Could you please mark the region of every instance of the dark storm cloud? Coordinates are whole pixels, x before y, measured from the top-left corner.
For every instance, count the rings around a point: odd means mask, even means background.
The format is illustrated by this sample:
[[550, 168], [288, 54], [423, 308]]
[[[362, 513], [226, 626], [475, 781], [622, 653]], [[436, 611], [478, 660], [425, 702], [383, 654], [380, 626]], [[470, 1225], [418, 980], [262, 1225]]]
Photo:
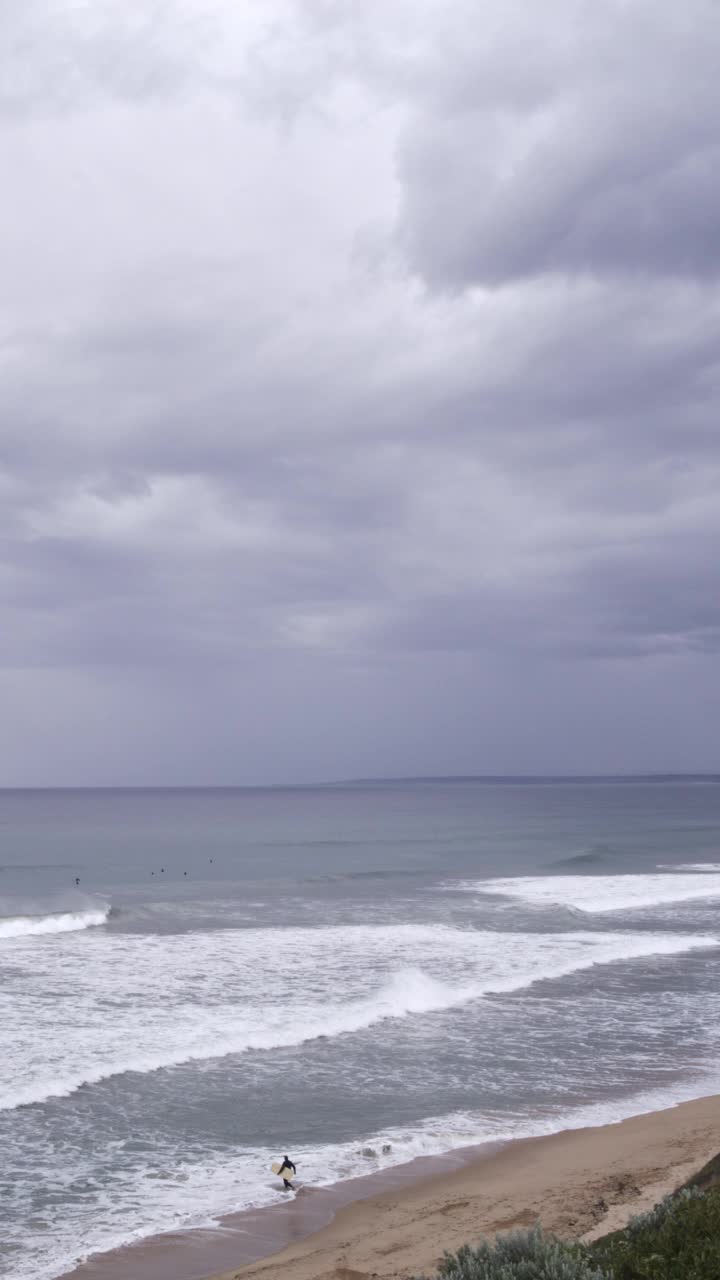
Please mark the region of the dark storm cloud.
[[386, 642], [397, 648], [473, 653], [483, 649], [522, 657], [531, 647], [535, 652], [575, 659], [623, 659], [692, 652], [717, 654], [720, 650], [720, 569], [717, 562], [707, 561], [705, 539], [693, 539], [681, 555], [672, 547], [666, 561], [623, 547], [619, 555], [598, 555], [593, 563], [577, 573], [544, 580], [540, 589], [530, 584], [522, 594], [494, 585], [478, 593], [424, 601], [414, 614], [387, 625]]
[[686, 660], [694, 666], [718, 650], [720, 535], [718, 204], [718, 8], [702, 0], [678, 8], [637, 3], [525, 5], [330, 3], [120, 5], [116, 0], [85, 8], [34, 2], [0, 9], [15, 70], [1, 103], [0, 159], [11, 178], [0, 213], [0, 664], [46, 670], [190, 672], [183, 695], [192, 700], [217, 668], [253, 671], [248, 704], [263, 718], [260, 691], [269, 679], [294, 706], [293, 680], [321, 692], [324, 663], [353, 672], [347, 714], [365, 725], [370, 706], [406, 708], [419, 688], [450, 686], [458, 708], [482, 668], [507, 680], [509, 724], [520, 664], [550, 662], [623, 665]]
[[[53, 432], [42, 449], [27, 448], [35, 433], [9, 432], [25, 482], [7, 496], [4, 518], [15, 537], [5, 545], [17, 577], [10, 597], [43, 599], [76, 611], [64, 627], [61, 651], [54, 627], [38, 626], [43, 659], [110, 660], [145, 654], [224, 658], [258, 645], [380, 648], [404, 635], [410, 647], [502, 649], [507, 643], [531, 649], [597, 649], [623, 649], [614, 633], [646, 631], [646, 649], [666, 643], [632, 590], [611, 609], [611, 622], [597, 616], [597, 597], [608, 595], [613, 572], [595, 576], [595, 560], [609, 543], [616, 551], [615, 575], [632, 556], [638, 577], [665, 573], [669, 547], [693, 559], [715, 539], [714, 402], [706, 382], [712, 363], [706, 336], [677, 318], [669, 373], [658, 351], [664, 336], [639, 323], [633, 307], [619, 330], [616, 307], [609, 306], [606, 345], [588, 344], [581, 304], [573, 333], [561, 327], [561, 304], [543, 309], [548, 331], [528, 338], [526, 321], [534, 302], [526, 298], [519, 342], [499, 363], [485, 356], [477, 332], [450, 380], [443, 363], [429, 374], [420, 355], [367, 359], [380, 386], [362, 375], [362, 360], [329, 365], [330, 333], [296, 370], [290, 346], [285, 346], [285, 379], [259, 377], [247, 338], [240, 361], [211, 338], [175, 348], [172, 318], [161, 342], [138, 314], [137, 331], [155, 338], [146, 344], [72, 340], [45, 361], [44, 413], [54, 412]], [[460, 348], [484, 321], [463, 310], [449, 321]], [[499, 349], [519, 333], [513, 312], [498, 328]], [[94, 413], [96, 386], [108, 402], [101, 431]], [[702, 527], [692, 547], [685, 541], [700, 518]], [[21, 628], [19, 652], [27, 652], [28, 631]], [[6, 658], [13, 633], [3, 636]]]
[[[717, 273], [720, 218], [718, 117], [720, 113], [720, 16], [714, 0], [694, 0], [679, 9], [638, 0], [631, 4], [561, 3], [530, 17], [525, 6], [509, 6], [510, 22], [495, 48], [483, 39], [481, 14], [464, 6], [446, 22], [445, 67], [436, 70], [435, 92], [420, 111], [399, 152], [403, 200], [400, 236], [418, 270], [434, 285], [459, 288], [474, 284], [496, 285], [542, 273], [705, 276]], [[468, 48], [466, 32], [473, 19], [478, 37]], [[462, 71], [454, 84], [449, 51]]]

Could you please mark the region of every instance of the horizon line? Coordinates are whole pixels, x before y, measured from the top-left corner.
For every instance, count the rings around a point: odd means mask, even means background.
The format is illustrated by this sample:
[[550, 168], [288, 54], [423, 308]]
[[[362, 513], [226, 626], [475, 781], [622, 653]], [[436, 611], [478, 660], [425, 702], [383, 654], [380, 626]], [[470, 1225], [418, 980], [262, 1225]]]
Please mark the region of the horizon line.
[[720, 781], [720, 771], [655, 771], [651, 772], [594, 773], [438, 774], [363, 776], [311, 782], [203, 783], [154, 783], [0, 784], [0, 793], [11, 792], [145, 791], [150, 792], [185, 791], [253, 791], [330, 789], [347, 787], [428, 784], [466, 784], [470, 783], [516, 785], [537, 783], [646, 782], [664, 782], [688, 780]]

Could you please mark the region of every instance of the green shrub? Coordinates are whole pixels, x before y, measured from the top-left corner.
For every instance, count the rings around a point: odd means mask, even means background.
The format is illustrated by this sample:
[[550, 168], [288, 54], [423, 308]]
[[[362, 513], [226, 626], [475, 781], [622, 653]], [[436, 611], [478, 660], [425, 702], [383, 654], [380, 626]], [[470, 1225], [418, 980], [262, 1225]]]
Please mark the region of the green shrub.
[[462, 1246], [456, 1254], [446, 1253], [440, 1265], [439, 1274], [445, 1280], [612, 1280], [596, 1261], [591, 1261], [587, 1252], [582, 1247], [544, 1236], [539, 1227], [529, 1231], [516, 1231], [497, 1238], [496, 1242], [483, 1241], [476, 1247]]
[[492, 1242], [483, 1239], [476, 1247], [465, 1245], [454, 1254], [446, 1253], [439, 1267], [439, 1276], [444, 1280], [720, 1280], [720, 1184], [703, 1191], [691, 1186], [664, 1200], [650, 1211], [632, 1219], [626, 1227], [587, 1246], [544, 1236], [540, 1228], [509, 1233]]
[[666, 1199], [650, 1212], [632, 1220], [624, 1230], [596, 1242], [592, 1249], [596, 1262], [617, 1280], [720, 1280], [720, 1187], [714, 1187], [703, 1193], [693, 1189], [681, 1191], [676, 1197]]
[[629, 1239], [634, 1240], [651, 1231], [658, 1231], [666, 1221], [668, 1217], [677, 1211], [679, 1205], [688, 1200], [702, 1198], [702, 1192], [696, 1189], [684, 1189], [676, 1194], [670, 1194], [660, 1201], [650, 1210], [631, 1218], [622, 1233]]
[[720, 1184], [720, 1153], [706, 1163], [701, 1169], [691, 1176], [685, 1185], [688, 1188], [696, 1188], [700, 1190], [706, 1190], [711, 1187]]

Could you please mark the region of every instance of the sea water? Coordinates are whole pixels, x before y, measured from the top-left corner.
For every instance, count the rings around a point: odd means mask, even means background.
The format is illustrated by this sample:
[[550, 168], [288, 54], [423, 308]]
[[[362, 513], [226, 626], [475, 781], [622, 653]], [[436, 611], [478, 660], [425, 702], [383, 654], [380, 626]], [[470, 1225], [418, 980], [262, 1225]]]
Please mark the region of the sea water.
[[16, 1280], [51, 1280], [92, 1252], [281, 1198], [268, 1166], [288, 1152], [305, 1184], [319, 1185], [462, 1145], [608, 1121], [720, 1089], [720, 780], [482, 782], [467, 780], [264, 790], [0, 792], [0, 1275]]

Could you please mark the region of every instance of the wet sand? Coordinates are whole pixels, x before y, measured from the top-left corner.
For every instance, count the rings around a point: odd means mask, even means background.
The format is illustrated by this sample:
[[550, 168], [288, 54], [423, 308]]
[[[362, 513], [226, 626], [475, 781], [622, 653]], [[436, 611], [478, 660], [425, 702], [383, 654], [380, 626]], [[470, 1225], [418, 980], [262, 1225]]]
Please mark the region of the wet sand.
[[225, 1217], [217, 1228], [159, 1236], [143, 1243], [96, 1257], [71, 1273], [73, 1280], [258, 1280], [381, 1280], [432, 1272], [443, 1252], [487, 1234], [536, 1223], [563, 1236], [590, 1238], [614, 1229], [680, 1185], [720, 1150], [720, 1097], [713, 1096], [602, 1127], [571, 1130], [548, 1136], [513, 1141], [503, 1146], [466, 1149], [444, 1157], [418, 1160], [382, 1174], [350, 1180], [329, 1189], [302, 1190], [286, 1204]]

